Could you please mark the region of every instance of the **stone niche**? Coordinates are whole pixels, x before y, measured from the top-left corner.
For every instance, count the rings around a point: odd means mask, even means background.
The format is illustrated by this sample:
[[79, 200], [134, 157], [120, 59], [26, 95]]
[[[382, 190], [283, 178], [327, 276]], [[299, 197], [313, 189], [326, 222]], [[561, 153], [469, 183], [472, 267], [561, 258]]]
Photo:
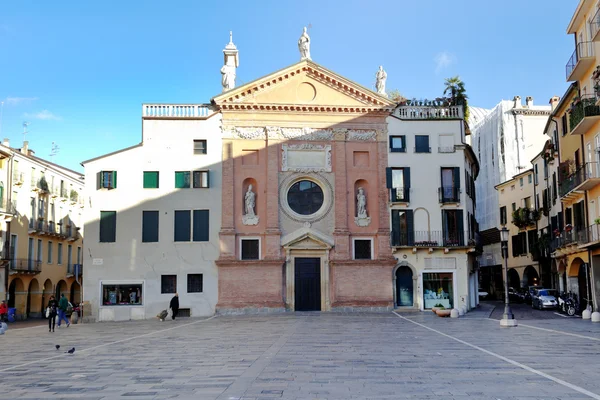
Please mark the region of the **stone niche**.
[[282, 144], [282, 171], [287, 172], [287, 171], [308, 173], [309, 172], [331, 172], [332, 168], [331, 155], [331, 145], [325, 145], [305, 143], [292, 145]]

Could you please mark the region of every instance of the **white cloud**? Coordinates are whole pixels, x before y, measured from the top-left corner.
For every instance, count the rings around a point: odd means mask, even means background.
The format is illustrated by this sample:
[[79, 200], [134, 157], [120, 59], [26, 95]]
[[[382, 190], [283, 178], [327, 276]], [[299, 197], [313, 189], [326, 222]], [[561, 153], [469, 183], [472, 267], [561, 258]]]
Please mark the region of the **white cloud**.
[[453, 54], [449, 52], [445, 51], [439, 53], [435, 56], [434, 61], [436, 66], [435, 71], [436, 74], [440, 72], [444, 69], [448, 67], [456, 62], [456, 56]]
[[36, 97], [7, 97], [5, 101], [7, 105], [17, 105], [23, 103], [34, 101], [39, 99]]
[[23, 117], [30, 118], [44, 120], [61, 120], [62, 118], [54, 114], [48, 110], [42, 110], [42, 111], [35, 113], [25, 113]]

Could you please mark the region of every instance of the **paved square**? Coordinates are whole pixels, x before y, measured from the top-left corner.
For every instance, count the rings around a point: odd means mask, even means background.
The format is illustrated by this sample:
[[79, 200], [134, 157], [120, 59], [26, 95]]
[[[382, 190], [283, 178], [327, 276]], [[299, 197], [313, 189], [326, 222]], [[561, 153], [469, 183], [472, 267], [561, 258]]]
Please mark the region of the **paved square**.
[[[527, 321], [526, 326], [501, 330], [497, 321], [485, 318], [442, 319], [430, 313], [395, 314], [391, 313], [333, 314], [297, 313], [271, 316], [232, 316], [159, 322], [151, 321], [73, 325], [51, 334], [43, 327], [8, 331], [0, 340], [3, 355], [0, 370], [0, 399], [30, 399], [71, 398], [104, 399], [124, 398], [145, 399], [491, 399], [600, 399], [600, 324], [574, 319]], [[73, 355], [63, 353], [71, 347], [77, 348]]]

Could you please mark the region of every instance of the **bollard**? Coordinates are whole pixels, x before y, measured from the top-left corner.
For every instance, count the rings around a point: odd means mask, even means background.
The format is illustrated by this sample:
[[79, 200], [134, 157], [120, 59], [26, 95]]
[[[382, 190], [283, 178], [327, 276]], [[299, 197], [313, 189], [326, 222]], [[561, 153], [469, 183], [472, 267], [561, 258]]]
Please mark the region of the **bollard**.
[[450, 317], [453, 318], [458, 318], [459, 316], [459, 310], [457, 309], [452, 309], [451, 312]]
[[587, 319], [591, 319], [591, 312], [587, 309], [585, 309], [582, 313], [582, 319], [586, 320]]
[[593, 312], [591, 315], [591, 321], [594, 322], [600, 322], [600, 312]]

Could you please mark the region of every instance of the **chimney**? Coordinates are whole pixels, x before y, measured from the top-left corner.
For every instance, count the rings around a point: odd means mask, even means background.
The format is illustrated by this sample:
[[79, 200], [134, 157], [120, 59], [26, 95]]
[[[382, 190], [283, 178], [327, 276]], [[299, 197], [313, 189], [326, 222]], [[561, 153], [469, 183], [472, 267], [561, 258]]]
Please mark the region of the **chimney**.
[[560, 100], [560, 97], [558, 96], [553, 96], [550, 100], [549, 102], [551, 106], [551, 110], [554, 111], [556, 108]]
[[529, 108], [533, 107], [533, 97], [531, 96], [527, 96], [526, 99], [526, 106]]
[[21, 153], [25, 155], [28, 155], [28, 141], [24, 141], [23, 144], [22, 148], [20, 150]]
[[521, 97], [519, 96], [515, 96], [513, 100], [514, 101], [514, 105], [513, 108], [522, 108]]
[[7, 147], [11, 147], [10, 146], [9, 138], [5, 138], [4, 137], [3, 142], [2, 144]]

